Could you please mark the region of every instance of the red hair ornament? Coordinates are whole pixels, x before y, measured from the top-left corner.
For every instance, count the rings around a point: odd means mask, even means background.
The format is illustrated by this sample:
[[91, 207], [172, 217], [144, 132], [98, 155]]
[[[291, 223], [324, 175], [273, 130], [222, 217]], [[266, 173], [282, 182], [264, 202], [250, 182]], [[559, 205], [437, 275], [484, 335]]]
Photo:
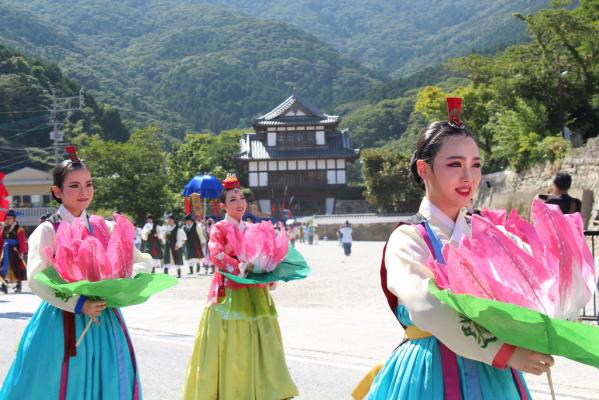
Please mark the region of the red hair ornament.
[[452, 97], [447, 99], [448, 123], [452, 126], [459, 129], [463, 129], [465, 126], [463, 122], [461, 121], [460, 117], [462, 109], [462, 98]]
[[238, 189], [240, 188], [240, 183], [235, 174], [226, 177], [222, 182], [223, 187], [225, 190]]

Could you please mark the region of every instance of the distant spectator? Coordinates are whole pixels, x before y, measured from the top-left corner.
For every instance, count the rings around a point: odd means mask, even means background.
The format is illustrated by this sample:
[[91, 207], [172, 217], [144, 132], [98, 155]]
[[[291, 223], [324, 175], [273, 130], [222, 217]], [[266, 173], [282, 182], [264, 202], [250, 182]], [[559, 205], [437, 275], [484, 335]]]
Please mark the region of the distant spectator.
[[553, 180], [553, 184], [550, 195], [539, 195], [539, 198], [543, 199], [545, 203], [558, 205], [564, 214], [571, 214], [577, 212], [581, 212], [581, 200], [572, 197], [567, 193], [571, 186], [572, 180], [571, 176], [566, 172], [561, 171], [557, 172]]
[[343, 247], [345, 256], [350, 256], [351, 252], [352, 242], [352, 229], [350, 224], [349, 221], [346, 221], [344, 226], [339, 229], [339, 231], [341, 235], [341, 240]]

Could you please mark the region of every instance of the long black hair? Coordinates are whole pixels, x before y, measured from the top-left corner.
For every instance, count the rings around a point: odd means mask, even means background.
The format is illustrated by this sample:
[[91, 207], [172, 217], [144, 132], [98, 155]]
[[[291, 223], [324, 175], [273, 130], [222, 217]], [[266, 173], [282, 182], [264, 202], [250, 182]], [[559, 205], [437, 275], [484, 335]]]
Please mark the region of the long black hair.
[[416, 149], [412, 157], [411, 162], [410, 170], [412, 178], [418, 187], [424, 190], [425, 186], [423, 180], [419, 175], [417, 169], [417, 161], [421, 159], [432, 167], [435, 156], [437, 155], [447, 138], [461, 136], [474, 138], [471, 132], [463, 125], [459, 126], [449, 122], [444, 122], [438, 121], [432, 123], [426, 128], [421, 131], [417, 142]]

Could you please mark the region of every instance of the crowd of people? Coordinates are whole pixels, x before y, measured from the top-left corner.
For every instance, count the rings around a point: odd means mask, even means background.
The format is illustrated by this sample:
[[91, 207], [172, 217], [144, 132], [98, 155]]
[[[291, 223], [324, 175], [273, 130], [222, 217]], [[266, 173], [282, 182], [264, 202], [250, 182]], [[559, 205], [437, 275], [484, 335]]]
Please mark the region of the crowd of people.
[[[382, 289], [394, 315], [405, 331], [405, 338], [384, 364], [374, 370], [354, 394], [355, 398], [374, 400], [415, 399], [531, 399], [523, 373], [540, 374], [547, 372], [555, 362], [552, 356], [502, 342], [496, 338], [482, 342], [472, 332], [463, 329], [463, 317], [429, 293], [429, 280], [433, 278], [431, 261], [441, 262], [443, 257], [437, 246], [454, 246], [473, 235], [465, 211], [480, 183], [482, 163], [478, 145], [473, 135], [459, 119], [459, 110], [450, 108], [449, 120], [434, 122], [421, 132], [411, 163], [411, 173], [415, 184], [423, 190], [423, 198], [418, 212], [409, 223], [400, 225], [390, 236], [382, 255], [381, 276]], [[51, 266], [51, 260], [57, 250], [56, 237], [60, 224], [72, 224], [76, 219], [86, 221], [90, 236], [96, 234], [87, 212], [94, 192], [91, 171], [74, 153], [58, 164], [53, 173], [52, 195], [61, 205], [57, 213], [43, 220], [27, 241], [14, 213], [8, 212], [2, 231], [2, 289], [6, 294], [9, 283], [15, 283], [15, 291], [21, 291], [21, 281], [29, 277], [31, 290], [43, 301], [26, 327], [13, 362], [0, 390], [0, 400], [25, 399], [142, 399], [141, 383], [133, 346], [120, 310], [101, 299], [77, 295], [62, 297], [33, 278]], [[146, 224], [137, 230], [132, 262], [148, 265], [152, 273], [175, 270], [179, 278], [186, 265], [190, 274], [210, 271], [213, 276], [192, 354], [189, 359], [183, 389], [185, 400], [283, 400], [298, 396], [299, 392], [288, 370], [275, 304], [270, 295], [276, 284], [241, 284], [224, 275], [244, 276], [258, 266], [240, 260], [233, 248], [230, 235], [242, 234], [250, 222], [244, 220], [247, 204], [239, 182], [233, 175], [223, 181], [224, 188], [218, 201], [225, 215], [222, 220], [184, 218], [182, 223], [171, 213], [162, 226], [153, 215], [147, 215]], [[580, 212], [581, 202], [567, 195], [572, 181], [568, 174], [558, 173], [553, 181], [552, 194], [542, 197], [549, 203], [557, 204], [564, 213]], [[287, 234], [291, 247], [298, 241], [314, 245], [319, 240], [313, 223], [278, 223], [278, 232]], [[351, 256], [353, 227], [347, 222], [336, 231], [345, 256]], [[90, 319], [101, 323], [93, 325], [80, 345], [73, 342]], [[106, 222], [109, 232], [115, 226]]]
[[161, 226], [156, 222], [153, 215], [148, 214], [146, 218], [146, 224], [141, 228], [136, 229], [136, 240], [141, 250], [151, 255], [152, 259], [152, 274], [161, 269], [165, 274], [169, 274], [169, 270], [176, 270], [177, 277], [181, 277], [182, 270], [187, 266], [188, 270], [187, 274], [200, 273], [203, 267], [205, 274], [214, 273], [214, 267], [208, 255], [208, 243], [214, 222], [212, 218], [204, 219], [198, 218], [194, 220], [189, 214], [184, 217], [184, 223], [180, 225], [175, 214], [169, 214], [166, 218], [166, 224]]

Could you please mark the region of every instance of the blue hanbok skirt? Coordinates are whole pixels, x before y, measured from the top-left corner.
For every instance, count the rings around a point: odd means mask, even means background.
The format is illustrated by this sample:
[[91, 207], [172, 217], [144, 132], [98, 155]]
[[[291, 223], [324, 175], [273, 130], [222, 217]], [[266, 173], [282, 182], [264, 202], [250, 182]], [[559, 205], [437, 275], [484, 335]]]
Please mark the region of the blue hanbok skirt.
[[[92, 324], [80, 346], [76, 348], [76, 355], [65, 357], [65, 346], [74, 349], [73, 343], [65, 344], [65, 312], [43, 301], [27, 325], [19, 345], [15, 359], [0, 389], [0, 400], [40, 400], [53, 399], [78, 400], [141, 400], [141, 391], [133, 348], [122, 315], [118, 309], [105, 309], [99, 318], [100, 325]], [[77, 340], [85, 327], [89, 318], [82, 314], [71, 315], [74, 320], [74, 331], [72, 336]]]
[[[376, 377], [367, 396], [367, 400], [443, 400], [447, 398], [456, 398], [456, 396], [446, 396], [440, 344], [437, 338], [431, 337], [406, 341], [395, 350]], [[456, 356], [460, 380], [458, 398], [465, 400], [501, 400], [532, 399], [521, 372], [510, 369], [502, 370], [480, 362]], [[406, 308], [400, 305], [397, 309], [397, 318], [405, 326], [413, 325]]]

